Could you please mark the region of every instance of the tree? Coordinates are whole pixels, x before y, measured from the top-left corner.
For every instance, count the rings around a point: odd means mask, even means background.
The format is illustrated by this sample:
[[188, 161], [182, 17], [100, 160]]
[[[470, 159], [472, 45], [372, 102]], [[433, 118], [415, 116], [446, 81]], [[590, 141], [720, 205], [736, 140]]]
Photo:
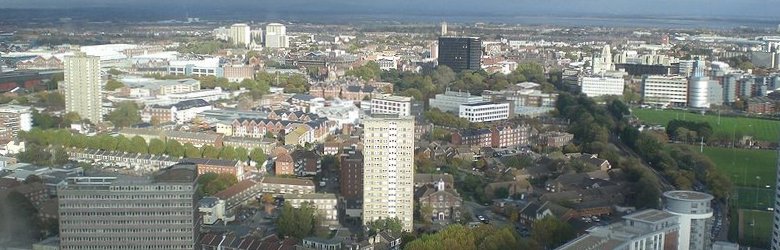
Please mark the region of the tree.
[[184, 156], [188, 158], [198, 158], [202, 157], [201, 151], [191, 143], [185, 143], [184, 146]]
[[157, 155], [161, 155], [165, 152], [166, 146], [165, 142], [159, 139], [154, 138], [150, 140], [148, 147], [148, 153], [150, 154]]
[[134, 147], [133, 142], [129, 139], [121, 135], [116, 137], [117, 143], [117, 147], [116, 147], [118, 151], [127, 152], [133, 152]]
[[258, 166], [258, 168], [260, 168], [262, 163], [266, 161], [266, 156], [262, 149], [260, 148], [255, 148], [250, 152], [249, 157], [252, 161], [256, 162]]
[[420, 214], [421, 218], [425, 223], [426, 225], [430, 225], [432, 222], [433, 211], [433, 207], [428, 204], [427, 204], [420, 207]]
[[120, 127], [127, 127], [139, 123], [141, 119], [139, 112], [139, 108], [135, 102], [130, 101], [126, 101], [118, 104], [114, 111], [108, 114], [106, 118], [107, 120], [112, 122], [115, 126]]
[[380, 68], [379, 64], [373, 61], [369, 61], [369, 62], [361, 66], [359, 66], [345, 72], [345, 76], [353, 76], [367, 81], [374, 80], [379, 80], [382, 72]]
[[507, 187], [500, 187], [494, 190], [494, 198], [508, 198], [509, 196], [509, 191]]
[[148, 149], [149, 147], [146, 142], [145, 139], [139, 136], [134, 136], [131, 140], [132, 143], [131, 152], [143, 154], [147, 154], [148, 153]]
[[220, 154], [221, 150], [217, 148], [212, 145], [204, 145], [201, 149], [202, 153], [202, 157], [205, 158], [214, 159], [218, 159]]
[[388, 231], [392, 233], [398, 233], [402, 232], [403, 226], [401, 220], [396, 217], [391, 218], [385, 218], [372, 221], [367, 223], [366, 227], [367, 226], [369, 230], [369, 235], [371, 236], [375, 235], [380, 232], [384, 231]]
[[552, 216], [547, 216], [534, 222], [532, 226], [531, 237], [537, 242], [542, 245], [547, 249], [553, 249], [567, 242], [576, 236], [572, 226]]
[[276, 222], [278, 233], [286, 237], [291, 237], [301, 239], [310, 235], [314, 232], [314, 229], [317, 222], [316, 212], [313, 206], [308, 203], [304, 203], [298, 208], [294, 208], [289, 202], [285, 202], [280, 213], [279, 217]]
[[185, 149], [178, 141], [174, 140], [168, 140], [166, 144], [166, 148], [165, 151], [169, 156], [176, 157], [183, 157], [185, 154]]
[[235, 160], [242, 162], [247, 162], [248, 160], [248, 155], [249, 153], [246, 148], [240, 147], [234, 149], [236, 154]]
[[224, 190], [238, 182], [236, 176], [229, 174], [225, 173], [221, 174], [211, 173], [207, 173], [200, 176], [198, 180], [200, 190], [202, 194], [207, 195], [212, 195]]
[[53, 153], [53, 164], [56, 165], [63, 165], [69, 162], [69, 157], [67, 153], [66, 149], [61, 146], [57, 146], [52, 149]]
[[236, 153], [236, 149], [231, 146], [226, 146], [224, 147], [223, 147], [221, 153], [220, 151], [219, 159], [227, 160], [231, 160], [236, 159], [237, 154]]
[[117, 80], [113, 79], [109, 79], [105, 85], [104, 88], [108, 91], [114, 91], [125, 86], [123, 83]]
[[0, 217], [5, 225], [15, 225], [13, 226], [6, 226], [0, 227], [0, 235], [6, 237], [16, 243], [29, 245], [36, 241], [40, 240], [40, 235], [41, 227], [39, 213], [30, 200], [21, 193], [15, 190], [9, 192], [5, 198], [0, 204]]

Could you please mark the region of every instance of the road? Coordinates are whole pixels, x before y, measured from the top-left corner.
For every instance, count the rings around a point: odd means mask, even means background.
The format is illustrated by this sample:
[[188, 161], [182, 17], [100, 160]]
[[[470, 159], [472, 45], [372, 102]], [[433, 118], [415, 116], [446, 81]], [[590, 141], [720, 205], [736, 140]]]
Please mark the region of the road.
[[477, 216], [480, 215], [486, 216], [489, 220], [491, 224], [497, 227], [511, 226], [511, 223], [504, 216], [493, 213], [490, 206], [481, 205], [471, 201], [464, 201], [464, 205], [471, 213], [474, 221], [478, 221]]

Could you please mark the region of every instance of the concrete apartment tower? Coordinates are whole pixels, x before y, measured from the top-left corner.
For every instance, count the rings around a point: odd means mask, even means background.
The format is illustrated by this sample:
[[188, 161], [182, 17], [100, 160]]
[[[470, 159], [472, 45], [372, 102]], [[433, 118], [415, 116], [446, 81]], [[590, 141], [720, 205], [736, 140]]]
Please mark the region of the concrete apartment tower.
[[[772, 241], [770, 245], [772, 250], [780, 250], [780, 158], [778, 158], [777, 167], [777, 173], [778, 181], [776, 185], [776, 194], [774, 208], [774, 213]], [[780, 157], [780, 149], [778, 149], [778, 154]]]
[[678, 191], [668, 191], [663, 194], [664, 202], [664, 211], [668, 212], [679, 217], [679, 228], [678, 249], [703, 250], [710, 249], [712, 245], [711, 232], [713, 212], [711, 207], [712, 195], [704, 193], [692, 191], [676, 190]]
[[65, 106], [66, 112], [75, 112], [83, 119], [87, 119], [94, 123], [98, 123], [102, 121], [101, 105], [101, 93], [100, 58], [96, 56], [90, 56], [82, 52], [76, 52], [74, 55], [65, 57], [64, 64], [64, 82]]
[[443, 36], [447, 36], [448, 32], [448, 27], [446, 22], [442, 22], [441, 25], [441, 34], [439, 35]]
[[60, 236], [60, 249], [66, 250], [89, 249], [153, 249], [188, 250], [195, 249], [198, 236], [200, 223], [197, 209], [196, 184], [197, 173], [194, 165], [175, 165], [160, 171], [149, 177], [76, 177], [68, 178], [68, 184], [58, 190]]
[[247, 47], [251, 44], [252, 40], [250, 26], [246, 24], [242, 23], [233, 24], [230, 28], [229, 33], [229, 37], [233, 44], [238, 46]]
[[363, 210], [363, 225], [375, 220], [387, 218], [397, 218], [403, 223], [403, 231], [413, 231], [414, 169], [414, 119], [410, 116], [386, 115], [374, 115], [364, 120], [364, 139]]
[[286, 34], [286, 28], [283, 24], [275, 23], [271, 23], [266, 26], [265, 44], [267, 48], [285, 48], [289, 47], [289, 43], [288, 38]]

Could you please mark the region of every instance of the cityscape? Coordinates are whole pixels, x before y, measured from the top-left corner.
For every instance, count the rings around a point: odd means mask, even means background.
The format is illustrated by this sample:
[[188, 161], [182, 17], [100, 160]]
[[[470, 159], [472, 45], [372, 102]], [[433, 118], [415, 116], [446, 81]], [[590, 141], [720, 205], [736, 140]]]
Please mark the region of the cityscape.
[[711, 2], [700, 0], [646, 2], [607, 0], [584, 3], [487, 0], [482, 3], [437, 0], [385, 2], [353, 2], [348, 0], [257, 2], [243, 0], [203, 1], [0, 0], [0, 161], [0, 250], [188, 249], [219, 250], [383, 250], [490, 249], [568, 250], [597, 249], [633, 250], [780, 249], [780, 22], [777, 5], [756, 0]]

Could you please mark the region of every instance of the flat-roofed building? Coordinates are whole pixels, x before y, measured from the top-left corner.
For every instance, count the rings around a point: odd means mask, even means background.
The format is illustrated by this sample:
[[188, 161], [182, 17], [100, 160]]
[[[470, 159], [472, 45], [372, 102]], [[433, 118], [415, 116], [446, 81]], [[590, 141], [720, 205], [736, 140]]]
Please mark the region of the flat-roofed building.
[[663, 211], [653, 209], [643, 210], [623, 217], [624, 221], [606, 226], [599, 226], [588, 229], [587, 233], [557, 248], [559, 250], [601, 249], [622, 250], [632, 250], [639, 249], [654, 250], [687, 249], [686, 247], [678, 248], [678, 240], [680, 227], [678, 223], [676, 215]]
[[582, 93], [589, 97], [612, 96], [622, 96], [624, 91], [625, 85], [625, 81], [623, 78], [602, 76], [593, 76], [591, 77], [583, 77], [580, 82], [581, 88]]
[[338, 200], [335, 194], [325, 193], [310, 193], [308, 194], [287, 194], [283, 195], [285, 202], [289, 202], [294, 208], [300, 208], [302, 204], [307, 203], [311, 204], [316, 209], [317, 213], [321, 215], [324, 220], [332, 222], [338, 221]]
[[447, 90], [442, 94], [438, 94], [433, 98], [429, 99], [429, 104], [431, 108], [437, 108], [443, 112], [458, 113], [460, 108], [460, 105], [465, 104], [476, 103], [483, 102], [483, 97], [479, 96], [472, 96], [469, 92], [453, 91]]
[[482, 102], [478, 103], [462, 104], [459, 110], [459, 117], [467, 119], [470, 122], [482, 122], [497, 121], [509, 119], [512, 115], [513, 111], [509, 102]]
[[198, 204], [195, 193], [197, 187], [195, 166], [183, 164], [172, 166], [156, 173], [150, 177], [76, 177], [68, 178], [68, 185], [64, 186], [58, 191], [59, 209], [59, 225], [60, 249], [66, 250], [79, 249], [153, 249], [190, 250], [195, 248], [199, 232]]
[[394, 114], [398, 115], [407, 116], [411, 115], [411, 105], [412, 99], [411, 97], [395, 96], [386, 96], [382, 97], [376, 97], [371, 100], [371, 114]]
[[278, 194], [306, 194], [315, 192], [315, 185], [313, 181], [309, 179], [288, 178], [278, 177], [264, 177], [260, 184], [261, 192], [265, 193]]

